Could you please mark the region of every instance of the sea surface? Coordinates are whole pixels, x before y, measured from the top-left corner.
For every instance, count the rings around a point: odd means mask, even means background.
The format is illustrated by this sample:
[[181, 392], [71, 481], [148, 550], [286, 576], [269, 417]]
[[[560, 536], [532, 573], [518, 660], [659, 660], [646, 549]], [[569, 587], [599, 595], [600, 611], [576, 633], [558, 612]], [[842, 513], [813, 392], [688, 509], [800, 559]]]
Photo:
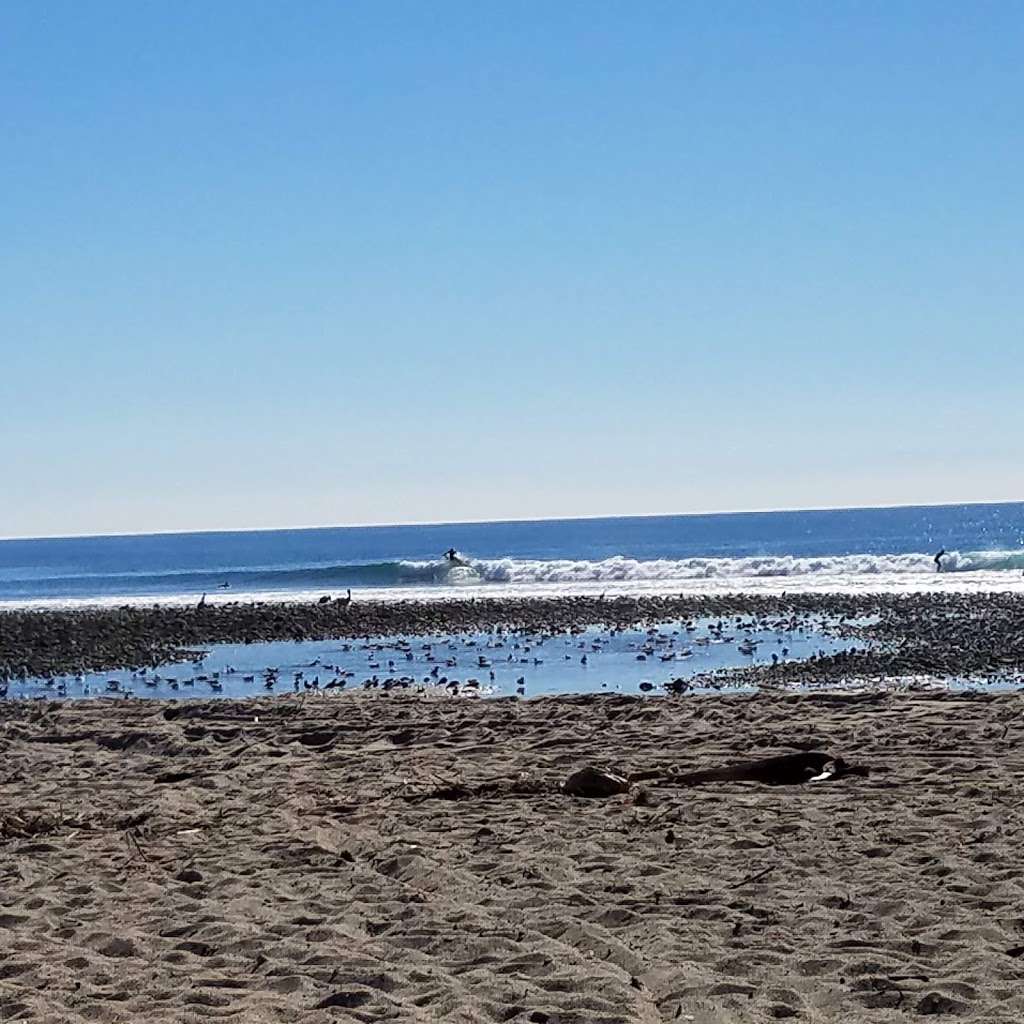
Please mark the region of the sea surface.
[[[448, 524], [0, 540], [0, 606], [51, 606], [196, 601], [205, 592], [209, 601], [305, 599], [352, 590], [355, 599], [434, 599], [455, 594], [466, 597], [575, 593], [684, 593], [814, 591], [1024, 590], [1024, 502], [938, 506]], [[457, 565], [443, 558], [449, 547], [460, 552]], [[933, 556], [944, 549], [939, 573]]]

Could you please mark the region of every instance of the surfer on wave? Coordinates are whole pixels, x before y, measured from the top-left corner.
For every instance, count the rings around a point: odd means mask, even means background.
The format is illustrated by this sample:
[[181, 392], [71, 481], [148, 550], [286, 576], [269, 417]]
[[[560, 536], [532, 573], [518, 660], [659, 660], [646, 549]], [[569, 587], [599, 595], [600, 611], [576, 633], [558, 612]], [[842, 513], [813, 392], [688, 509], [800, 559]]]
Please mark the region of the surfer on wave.
[[454, 548], [451, 548], [443, 554], [448, 566], [447, 572], [450, 581], [460, 574], [454, 570], [462, 570], [466, 572], [471, 572], [473, 568], [469, 559]]

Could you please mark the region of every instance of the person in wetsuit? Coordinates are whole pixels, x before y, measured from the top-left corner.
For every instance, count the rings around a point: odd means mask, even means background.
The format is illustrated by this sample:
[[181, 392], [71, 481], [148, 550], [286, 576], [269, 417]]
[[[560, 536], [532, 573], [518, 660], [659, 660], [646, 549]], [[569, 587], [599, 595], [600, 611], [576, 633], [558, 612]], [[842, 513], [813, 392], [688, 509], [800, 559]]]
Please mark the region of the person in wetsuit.
[[452, 548], [445, 552], [445, 556], [449, 561], [453, 561], [456, 559], [457, 553], [456, 549]]
[[941, 559], [946, 553], [943, 547], [934, 557], [934, 561], [936, 565], [937, 572], [941, 572], [942, 568]]

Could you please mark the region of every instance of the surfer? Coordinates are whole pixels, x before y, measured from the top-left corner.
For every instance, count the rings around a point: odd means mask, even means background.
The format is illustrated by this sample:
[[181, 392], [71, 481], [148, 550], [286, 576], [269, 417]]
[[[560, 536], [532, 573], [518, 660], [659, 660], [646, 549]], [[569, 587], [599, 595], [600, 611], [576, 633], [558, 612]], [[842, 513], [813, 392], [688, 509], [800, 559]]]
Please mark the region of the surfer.
[[934, 557], [933, 561], [934, 560], [936, 567], [937, 572], [941, 572], [942, 568], [941, 559], [947, 553], [943, 547]]
[[456, 560], [458, 553], [455, 548], [450, 548], [445, 554], [446, 559], [452, 562]]

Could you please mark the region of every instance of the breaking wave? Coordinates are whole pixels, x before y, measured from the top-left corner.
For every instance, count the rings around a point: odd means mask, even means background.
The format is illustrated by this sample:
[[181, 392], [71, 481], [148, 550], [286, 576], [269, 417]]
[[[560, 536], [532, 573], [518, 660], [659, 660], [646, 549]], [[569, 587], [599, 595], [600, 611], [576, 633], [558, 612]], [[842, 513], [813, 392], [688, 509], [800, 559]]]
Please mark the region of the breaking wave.
[[[630, 584], [663, 588], [677, 581], [735, 581], [780, 578], [867, 581], [872, 577], [895, 577], [909, 581], [936, 573], [933, 554], [910, 554], [857, 554], [813, 557], [778, 555], [641, 560], [618, 555], [601, 560], [547, 560], [514, 558], [470, 559], [454, 564], [443, 560], [324, 564], [297, 566], [252, 566], [156, 573], [62, 574], [29, 581], [0, 576], [0, 600], [61, 597], [120, 595], [140, 597], [208, 592], [228, 596], [256, 593], [336, 592], [345, 588], [437, 588], [489, 585], [517, 586]], [[1024, 550], [1011, 551], [947, 552], [942, 558], [942, 574], [1024, 570]]]
[[[781, 556], [752, 556], [736, 558], [716, 558], [696, 557], [674, 560], [639, 560], [618, 556], [598, 561], [497, 559], [471, 561], [470, 565], [483, 582], [507, 583], [562, 583], [693, 580], [703, 579], [826, 576], [915, 575], [936, 573], [934, 555], [921, 553], [888, 555], [871, 554], [813, 557]], [[987, 552], [947, 552], [942, 559], [942, 572], [999, 571], [1024, 571], [1024, 551], [991, 551]]]

